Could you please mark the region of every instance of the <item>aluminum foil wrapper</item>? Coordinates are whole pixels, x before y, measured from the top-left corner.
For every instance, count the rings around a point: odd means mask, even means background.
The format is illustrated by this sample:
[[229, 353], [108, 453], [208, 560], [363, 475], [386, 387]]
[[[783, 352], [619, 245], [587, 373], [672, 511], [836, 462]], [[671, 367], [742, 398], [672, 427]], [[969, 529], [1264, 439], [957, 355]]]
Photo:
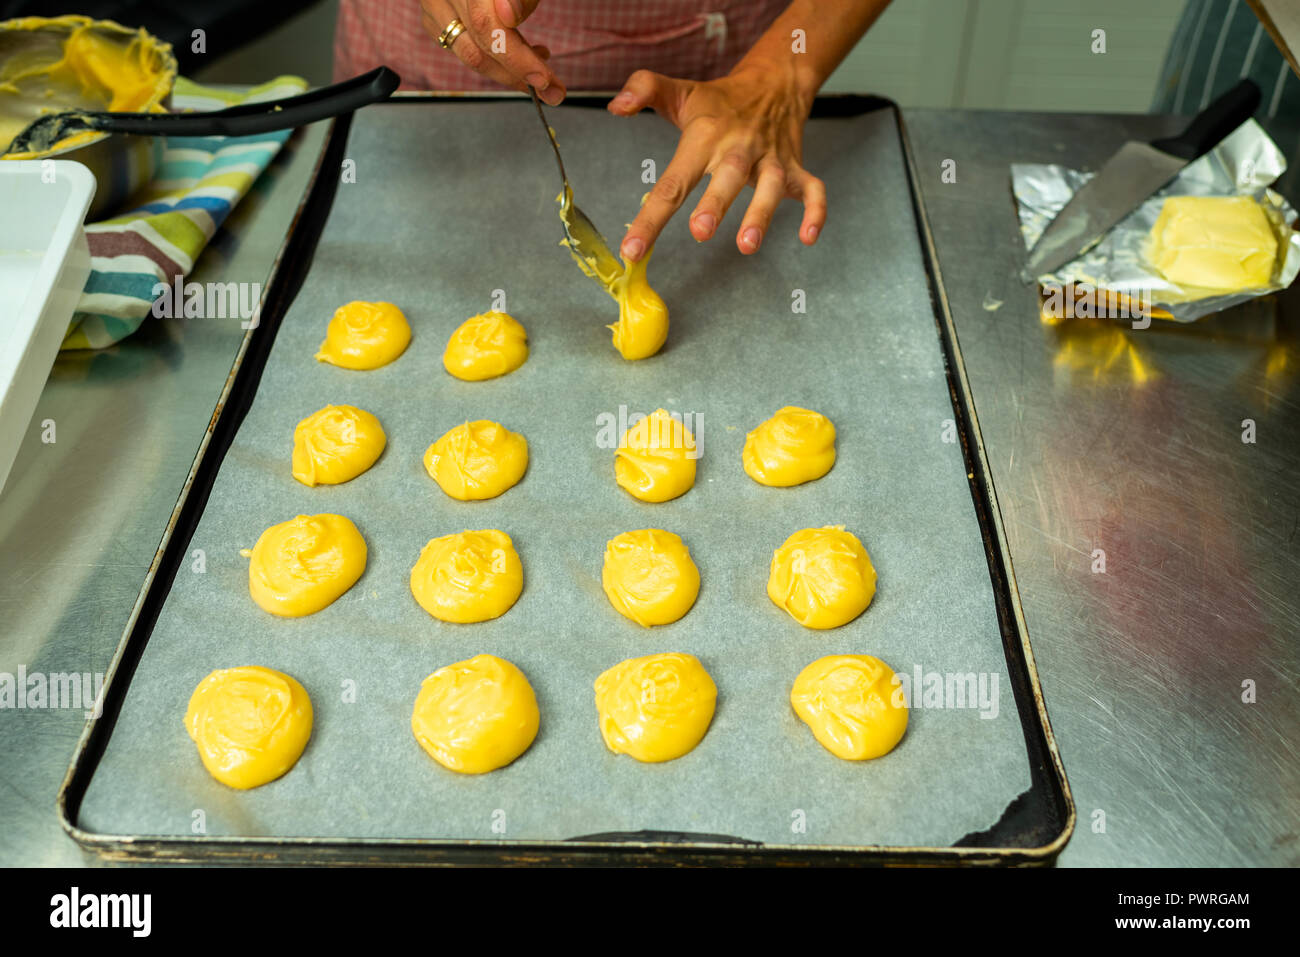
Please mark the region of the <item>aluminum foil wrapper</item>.
[[[1134, 296], [1150, 293], [1152, 307], [1168, 311], [1176, 321], [1189, 322], [1254, 298], [1286, 288], [1300, 272], [1300, 234], [1293, 230], [1298, 211], [1269, 187], [1288, 167], [1282, 152], [1254, 120], [1247, 121], [1208, 153], [1184, 167], [1177, 177], [1110, 230], [1096, 246], [1054, 273], [1037, 276], [1040, 285], [1085, 283], [1114, 292]], [[1278, 235], [1280, 265], [1268, 287], [1205, 297], [1205, 290], [1182, 287], [1165, 279], [1145, 257], [1143, 252], [1166, 197], [1183, 195], [1222, 196], [1247, 195], [1264, 205]], [[1079, 188], [1095, 175], [1052, 164], [1011, 164], [1011, 175], [1022, 237], [1028, 251], [1049, 224]]]

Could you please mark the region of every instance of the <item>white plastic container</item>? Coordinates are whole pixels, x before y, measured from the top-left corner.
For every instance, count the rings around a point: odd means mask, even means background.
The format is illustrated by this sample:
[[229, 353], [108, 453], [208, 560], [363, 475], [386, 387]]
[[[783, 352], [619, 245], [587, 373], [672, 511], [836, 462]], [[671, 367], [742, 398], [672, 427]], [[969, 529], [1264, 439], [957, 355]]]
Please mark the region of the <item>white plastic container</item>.
[[90, 271], [90, 255], [82, 226], [97, 185], [90, 171], [78, 162], [54, 160], [9, 161], [0, 162], [0, 489], [1, 493]]

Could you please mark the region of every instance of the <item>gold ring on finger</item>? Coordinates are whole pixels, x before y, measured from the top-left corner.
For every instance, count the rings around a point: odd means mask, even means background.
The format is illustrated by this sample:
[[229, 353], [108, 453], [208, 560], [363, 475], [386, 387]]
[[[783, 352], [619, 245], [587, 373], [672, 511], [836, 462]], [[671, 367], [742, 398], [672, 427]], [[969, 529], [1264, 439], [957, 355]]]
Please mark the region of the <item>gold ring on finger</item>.
[[442, 31], [436, 40], [443, 49], [450, 49], [455, 40], [464, 32], [466, 28], [463, 22], [458, 18], [454, 18]]

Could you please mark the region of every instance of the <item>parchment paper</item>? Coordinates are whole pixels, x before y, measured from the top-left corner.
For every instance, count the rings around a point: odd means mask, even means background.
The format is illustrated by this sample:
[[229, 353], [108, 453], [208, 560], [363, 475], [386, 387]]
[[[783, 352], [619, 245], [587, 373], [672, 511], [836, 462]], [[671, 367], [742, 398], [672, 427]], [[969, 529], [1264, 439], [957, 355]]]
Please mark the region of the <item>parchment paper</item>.
[[[827, 181], [833, 207], [824, 239], [811, 250], [798, 243], [799, 207], [784, 203], [758, 256], [742, 258], [732, 241], [747, 190], [714, 242], [697, 246], [679, 216], [657, 246], [649, 275], [671, 308], [672, 332], [658, 357], [628, 364], [609, 345], [615, 304], [568, 260], [553, 200], [560, 184], [530, 103], [457, 103], [370, 107], [356, 116], [348, 150], [357, 182], [342, 182], [309, 276], [284, 320], [254, 403], [221, 469], [189, 550], [204, 550], [206, 572], [182, 564], [82, 806], [80, 825], [98, 833], [176, 835], [233, 835], [549, 839], [644, 828], [724, 834], [771, 843], [945, 845], [994, 822], [1031, 779], [1000, 641], [988, 572], [958, 444], [942, 441], [951, 408], [894, 119], [888, 112], [810, 123], [805, 161]], [[907, 737], [886, 758], [846, 763], [825, 752], [789, 708], [789, 686], [805, 664], [827, 653], [875, 653], [899, 671], [997, 675], [999, 712], [913, 707]], [[316, 730], [302, 759], [286, 777], [250, 792], [231, 791], [207, 776], [181, 723], [189, 694], [212, 668], [260, 663], [295, 675], [313, 696]], [[543, 718], [534, 746], [509, 768], [476, 778], [448, 773], [420, 751], [408, 723], [420, 681], [437, 668], [485, 651], [518, 663], [535, 687]], [[720, 688], [716, 719], [699, 748], [675, 762], [649, 766], [606, 751], [596, 724], [592, 681], [625, 656], [683, 650], [699, 655]], [[321, 613], [290, 621], [264, 614], [248, 597], [246, 548], [271, 524], [316, 511], [352, 517], [369, 543], [369, 567], [352, 591]], [[652, 115], [625, 120], [577, 107], [550, 112], [580, 204], [616, 245], [644, 190], [643, 159], [666, 168], [676, 132]], [[879, 571], [879, 592], [864, 616], [833, 632], [806, 631], [766, 598], [771, 552], [796, 529], [842, 522], [863, 540]], [[493, 526], [510, 533], [525, 565], [525, 592], [512, 610], [496, 621], [459, 627], [434, 621], [412, 599], [407, 576], [423, 545], [438, 534]], [[646, 631], [615, 613], [599, 587], [604, 543], [617, 532], [661, 526], [684, 536], [703, 576], [698, 604], [681, 622]], [[669, 504], [641, 504], [614, 484], [612, 449], [597, 447], [598, 416], [620, 408], [702, 413], [702, 454], [695, 489]], [[449, 427], [473, 418], [495, 418], [528, 437], [532, 462], [520, 486], [489, 502], [460, 503], [447, 498], [422, 469], [423, 450]], [[744, 475], [739, 456], [746, 432], [786, 403], [822, 410], [838, 427], [838, 463], [825, 479], [793, 489], [763, 488]], [[327, 403], [355, 403], [379, 416], [389, 447], [370, 471], [346, 485], [308, 489], [289, 475], [294, 423]], [[407, 312], [415, 338], [399, 361], [373, 372], [344, 371], [312, 359], [335, 307], [353, 298], [393, 300]], [[518, 372], [498, 380], [465, 384], [444, 373], [440, 355], [453, 328], [490, 305], [494, 288], [529, 331], [532, 356]], [[806, 314], [791, 313], [795, 289], [806, 294]]]

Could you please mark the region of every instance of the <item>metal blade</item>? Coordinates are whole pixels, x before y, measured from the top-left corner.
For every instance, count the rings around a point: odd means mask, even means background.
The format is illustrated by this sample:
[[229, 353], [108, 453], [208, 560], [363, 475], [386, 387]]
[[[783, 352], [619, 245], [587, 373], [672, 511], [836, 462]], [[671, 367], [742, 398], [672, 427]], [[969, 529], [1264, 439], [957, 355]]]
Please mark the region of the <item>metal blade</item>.
[[1129, 141], [1071, 199], [1052, 221], [1034, 246], [1020, 275], [1023, 282], [1030, 282], [1040, 275], [1053, 272], [1095, 245], [1107, 231], [1173, 178], [1187, 164], [1187, 160], [1165, 153], [1147, 143]]

